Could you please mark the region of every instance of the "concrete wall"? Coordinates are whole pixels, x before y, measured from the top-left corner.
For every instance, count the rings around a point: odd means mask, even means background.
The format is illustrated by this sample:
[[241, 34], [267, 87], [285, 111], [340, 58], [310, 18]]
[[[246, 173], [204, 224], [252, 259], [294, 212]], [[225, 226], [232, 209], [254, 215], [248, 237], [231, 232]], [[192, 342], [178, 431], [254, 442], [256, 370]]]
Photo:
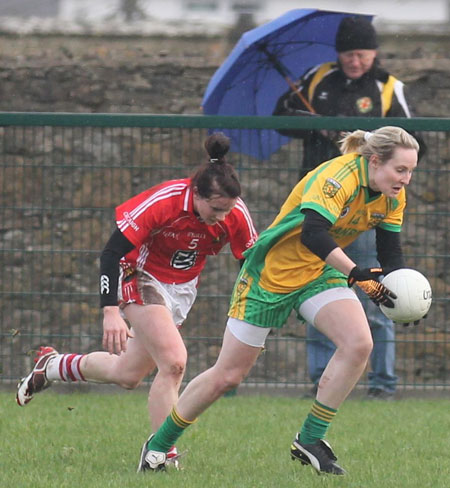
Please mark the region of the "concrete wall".
[[[196, 114], [201, 113], [201, 101], [210, 78], [234, 45], [226, 38], [175, 39], [74, 37], [3, 36], [0, 40], [0, 110], [11, 111], [40, 111], [170, 113]], [[407, 84], [419, 115], [447, 117], [450, 112], [450, 37], [422, 36], [383, 36], [380, 40], [380, 57], [384, 66]]]

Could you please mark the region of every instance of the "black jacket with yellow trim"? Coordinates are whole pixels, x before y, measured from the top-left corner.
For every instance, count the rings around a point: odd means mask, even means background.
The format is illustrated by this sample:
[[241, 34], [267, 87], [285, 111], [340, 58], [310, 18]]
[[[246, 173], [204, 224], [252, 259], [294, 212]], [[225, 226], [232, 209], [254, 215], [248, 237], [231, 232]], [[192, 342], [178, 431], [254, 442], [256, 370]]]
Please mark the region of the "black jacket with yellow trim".
[[[411, 110], [406, 101], [403, 83], [379, 67], [376, 60], [372, 69], [356, 80], [348, 79], [340, 68], [339, 63], [325, 63], [309, 70], [297, 84], [298, 89], [313, 107], [316, 113], [326, 116], [397, 117], [411, 117]], [[324, 161], [340, 155], [335, 142], [337, 135], [329, 133], [325, 135], [319, 131], [290, 129], [278, 131], [283, 134], [291, 137], [304, 139], [304, 146], [303, 169], [307, 170], [313, 168]], [[289, 90], [280, 97], [273, 114], [278, 115], [304, 116], [307, 109], [301, 100], [295, 92]]]

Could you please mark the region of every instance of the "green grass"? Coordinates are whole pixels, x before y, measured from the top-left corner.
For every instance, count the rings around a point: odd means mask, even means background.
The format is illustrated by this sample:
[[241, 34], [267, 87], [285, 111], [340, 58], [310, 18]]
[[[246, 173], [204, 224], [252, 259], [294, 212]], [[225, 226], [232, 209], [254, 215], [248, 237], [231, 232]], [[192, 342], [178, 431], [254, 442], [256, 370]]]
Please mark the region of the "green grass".
[[76, 393], [64, 395], [48, 391], [38, 396], [26, 408], [19, 408], [14, 402], [14, 393], [0, 392], [0, 487], [29, 488], [171, 487], [272, 488], [296, 487], [407, 488], [443, 488], [449, 486], [450, 472], [449, 453], [450, 412], [448, 399], [425, 400], [409, 399], [392, 402], [349, 400], [341, 408], [328, 436], [341, 463], [349, 473], [346, 477], [319, 476], [310, 468], [290, 460], [289, 451], [290, 442], [310, 408], [311, 400], [260, 396], [236, 396], [222, 399], [210, 408], [193, 427], [187, 430], [178, 443], [179, 451], [189, 450], [182, 460], [184, 470], [177, 472], [139, 474], [135, 472], [141, 445], [149, 434], [146, 413], [146, 395], [141, 392], [110, 394]]

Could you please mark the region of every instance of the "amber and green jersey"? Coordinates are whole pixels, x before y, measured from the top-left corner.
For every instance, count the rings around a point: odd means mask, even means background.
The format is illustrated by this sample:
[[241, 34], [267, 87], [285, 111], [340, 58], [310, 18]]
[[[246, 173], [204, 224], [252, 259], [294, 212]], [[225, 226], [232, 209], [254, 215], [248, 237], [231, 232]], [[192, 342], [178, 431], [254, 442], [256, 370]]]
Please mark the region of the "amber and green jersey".
[[369, 189], [367, 159], [356, 153], [350, 153], [323, 163], [305, 176], [294, 188], [272, 224], [262, 233], [253, 247], [245, 252], [245, 267], [250, 276], [258, 282], [263, 289], [273, 293], [289, 293], [306, 285], [320, 276], [325, 266], [325, 262], [302, 244], [300, 238], [304, 217], [302, 210], [311, 209], [317, 212], [332, 224], [328, 231], [339, 247], [344, 248], [356, 239], [361, 233], [377, 226], [392, 232], [400, 232], [406, 203], [404, 187], [395, 199], [379, 193], [373, 194]]

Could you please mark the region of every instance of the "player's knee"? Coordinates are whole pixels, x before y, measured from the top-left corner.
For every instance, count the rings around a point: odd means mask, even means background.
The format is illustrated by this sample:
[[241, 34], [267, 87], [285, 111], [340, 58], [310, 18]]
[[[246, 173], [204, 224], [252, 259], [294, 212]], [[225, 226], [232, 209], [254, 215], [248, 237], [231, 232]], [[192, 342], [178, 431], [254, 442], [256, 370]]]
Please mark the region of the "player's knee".
[[180, 359], [173, 361], [170, 366], [169, 371], [170, 375], [171, 375], [177, 378], [177, 377], [181, 377], [184, 375], [186, 367], [186, 361], [180, 358]]
[[223, 394], [239, 386], [239, 385], [245, 377], [238, 371], [228, 371], [227, 373], [222, 375], [218, 384], [220, 392]]
[[373, 342], [371, 337], [365, 337], [355, 341], [352, 345], [352, 356], [356, 362], [366, 362], [371, 354], [373, 347]]
[[162, 364], [160, 365], [159, 370], [160, 374], [167, 377], [167, 378], [171, 378], [178, 382], [184, 375], [186, 367], [186, 363], [187, 359], [185, 355], [178, 355], [175, 357], [173, 357], [167, 360]]
[[340, 344], [338, 348], [338, 352], [345, 361], [350, 362], [356, 366], [361, 364], [367, 362], [373, 347], [373, 342], [371, 336], [361, 336], [359, 337], [349, 336], [347, 340], [342, 344]]

